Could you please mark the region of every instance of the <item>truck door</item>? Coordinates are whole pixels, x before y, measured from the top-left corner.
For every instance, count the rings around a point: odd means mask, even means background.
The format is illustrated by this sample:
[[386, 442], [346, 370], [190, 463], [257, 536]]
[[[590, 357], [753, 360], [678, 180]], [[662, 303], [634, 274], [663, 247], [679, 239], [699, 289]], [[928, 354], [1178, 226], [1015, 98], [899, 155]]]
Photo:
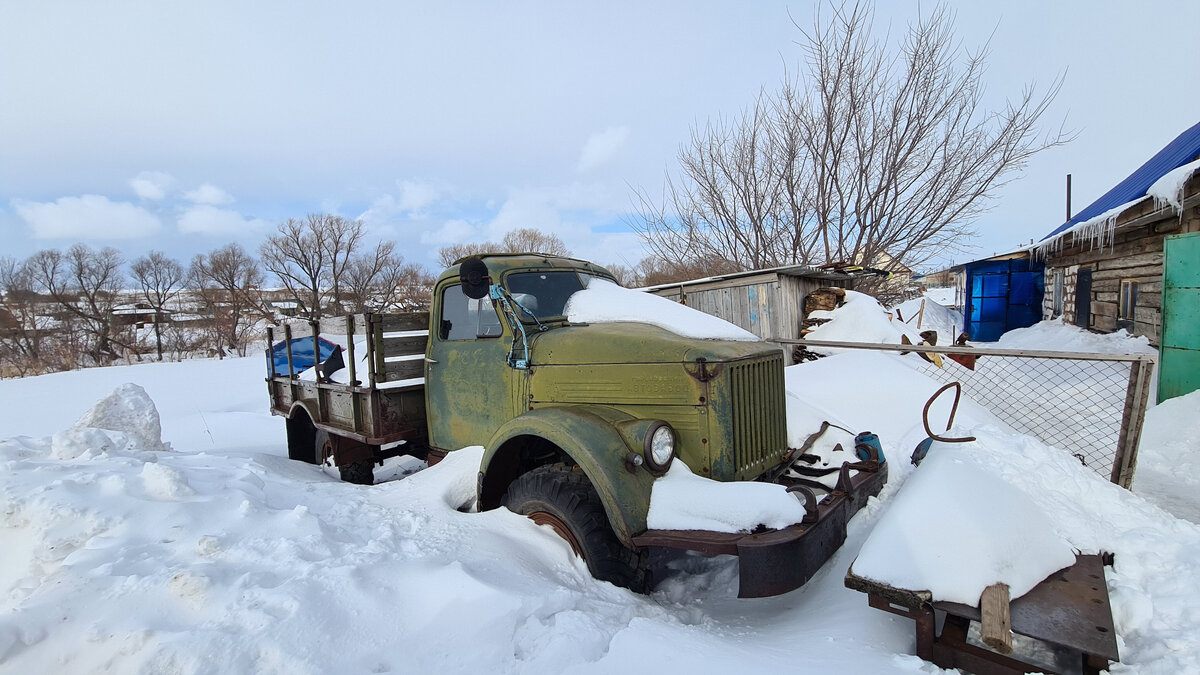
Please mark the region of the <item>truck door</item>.
[[426, 359], [425, 380], [430, 444], [435, 448], [449, 451], [472, 445], [485, 445], [497, 429], [513, 415], [512, 390], [514, 372], [506, 362], [511, 338], [505, 338], [500, 316], [489, 298], [469, 299], [458, 282], [440, 287], [431, 322], [430, 348]]

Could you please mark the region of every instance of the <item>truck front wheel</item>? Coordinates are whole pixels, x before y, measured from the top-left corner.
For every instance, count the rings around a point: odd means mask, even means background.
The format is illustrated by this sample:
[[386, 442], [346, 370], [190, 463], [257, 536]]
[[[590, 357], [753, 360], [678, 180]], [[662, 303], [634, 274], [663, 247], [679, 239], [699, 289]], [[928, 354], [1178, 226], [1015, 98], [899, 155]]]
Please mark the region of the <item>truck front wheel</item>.
[[538, 467], [514, 479], [501, 503], [513, 512], [531, 518], [534, 522], [552, 527], [586, 563], [592, 576], [641, 593], [649, 592], [650, 579], [645, 553], [628, 549], [619, 542], [609, 524], [605, 510], [594, 488], [584, 474], [563, 464], [551, 464]]

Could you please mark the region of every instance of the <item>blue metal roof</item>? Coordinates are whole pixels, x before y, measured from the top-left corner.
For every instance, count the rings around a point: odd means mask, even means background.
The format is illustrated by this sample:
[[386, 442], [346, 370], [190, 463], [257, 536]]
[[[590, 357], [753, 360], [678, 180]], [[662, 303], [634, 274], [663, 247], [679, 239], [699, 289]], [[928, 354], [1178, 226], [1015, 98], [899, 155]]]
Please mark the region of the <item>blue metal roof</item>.
[[1150, 186], [1165, 174], [1196, 159], [1200, 152], [1200, 122], [1181, 134], [1130, 175], [1098, 199], [1048, 235], [1043, 239], [1049, 239], [1077, 224], [1091, 219], [1112, 209], [1145, 196]]

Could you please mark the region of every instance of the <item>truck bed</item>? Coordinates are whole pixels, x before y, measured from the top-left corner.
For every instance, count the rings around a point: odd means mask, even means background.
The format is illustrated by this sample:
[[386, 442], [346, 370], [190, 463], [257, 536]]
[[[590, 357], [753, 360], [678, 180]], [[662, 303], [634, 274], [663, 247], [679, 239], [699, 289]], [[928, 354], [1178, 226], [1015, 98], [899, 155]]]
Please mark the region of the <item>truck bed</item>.
[[[288, 345], [288, 369], [276, 369], [268, 348], [268, 385], [272, 414], [291, 417], [297, 406], [303, 407], [316, 427], [370, 445], [381, 445], [398, 441], [424, 441], [426, 436], [424, 381], [424, 357], [428, 334], [428, 313], [406, 314], [363, 314], [324, 318], [319, 321], [295, 320], [282, 325], [282, 338]], [[342, 383], [317, 374], [317, 369], [298, 370], [292, 364], [290, 345], [294, 339], [328, 337], [343, 347], [344, 369], [332, 375]], [[273, 346], [280, 337], [279, 329], [268, 329], [268, 339]]]

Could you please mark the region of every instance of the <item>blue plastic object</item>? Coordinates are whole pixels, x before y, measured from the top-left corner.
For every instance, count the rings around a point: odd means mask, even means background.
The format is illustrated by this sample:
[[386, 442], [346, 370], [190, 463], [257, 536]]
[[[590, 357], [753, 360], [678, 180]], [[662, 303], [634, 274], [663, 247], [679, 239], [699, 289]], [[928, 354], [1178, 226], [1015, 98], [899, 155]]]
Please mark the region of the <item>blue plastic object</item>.
[[878, 436], [870, 431], [858, 434], [855, 438], [855, 451], [857, 458], [861, 461], [868, 461], [875, 459], [882, 463], [886, 461]]
[[[313, 337], [298, 337], [291, 340], [292, 363], [293, 373], [298, 373], [328, 359], [337, 348], [337, 344], [323, 338], [318, 338], [317, 342], [319, 346], [319, 360], [314, 357]], [[281, 341], [272, 346], [272, 360], [275, 374], [284, 376], [288, 373], [287, 350], [287, 341]]]
[[913, 465], [919, 465], [922, 460], [926, 457], [931, 447], [933, 440], [932, 438], [927, 437], [917, 445], [910, 459]]

